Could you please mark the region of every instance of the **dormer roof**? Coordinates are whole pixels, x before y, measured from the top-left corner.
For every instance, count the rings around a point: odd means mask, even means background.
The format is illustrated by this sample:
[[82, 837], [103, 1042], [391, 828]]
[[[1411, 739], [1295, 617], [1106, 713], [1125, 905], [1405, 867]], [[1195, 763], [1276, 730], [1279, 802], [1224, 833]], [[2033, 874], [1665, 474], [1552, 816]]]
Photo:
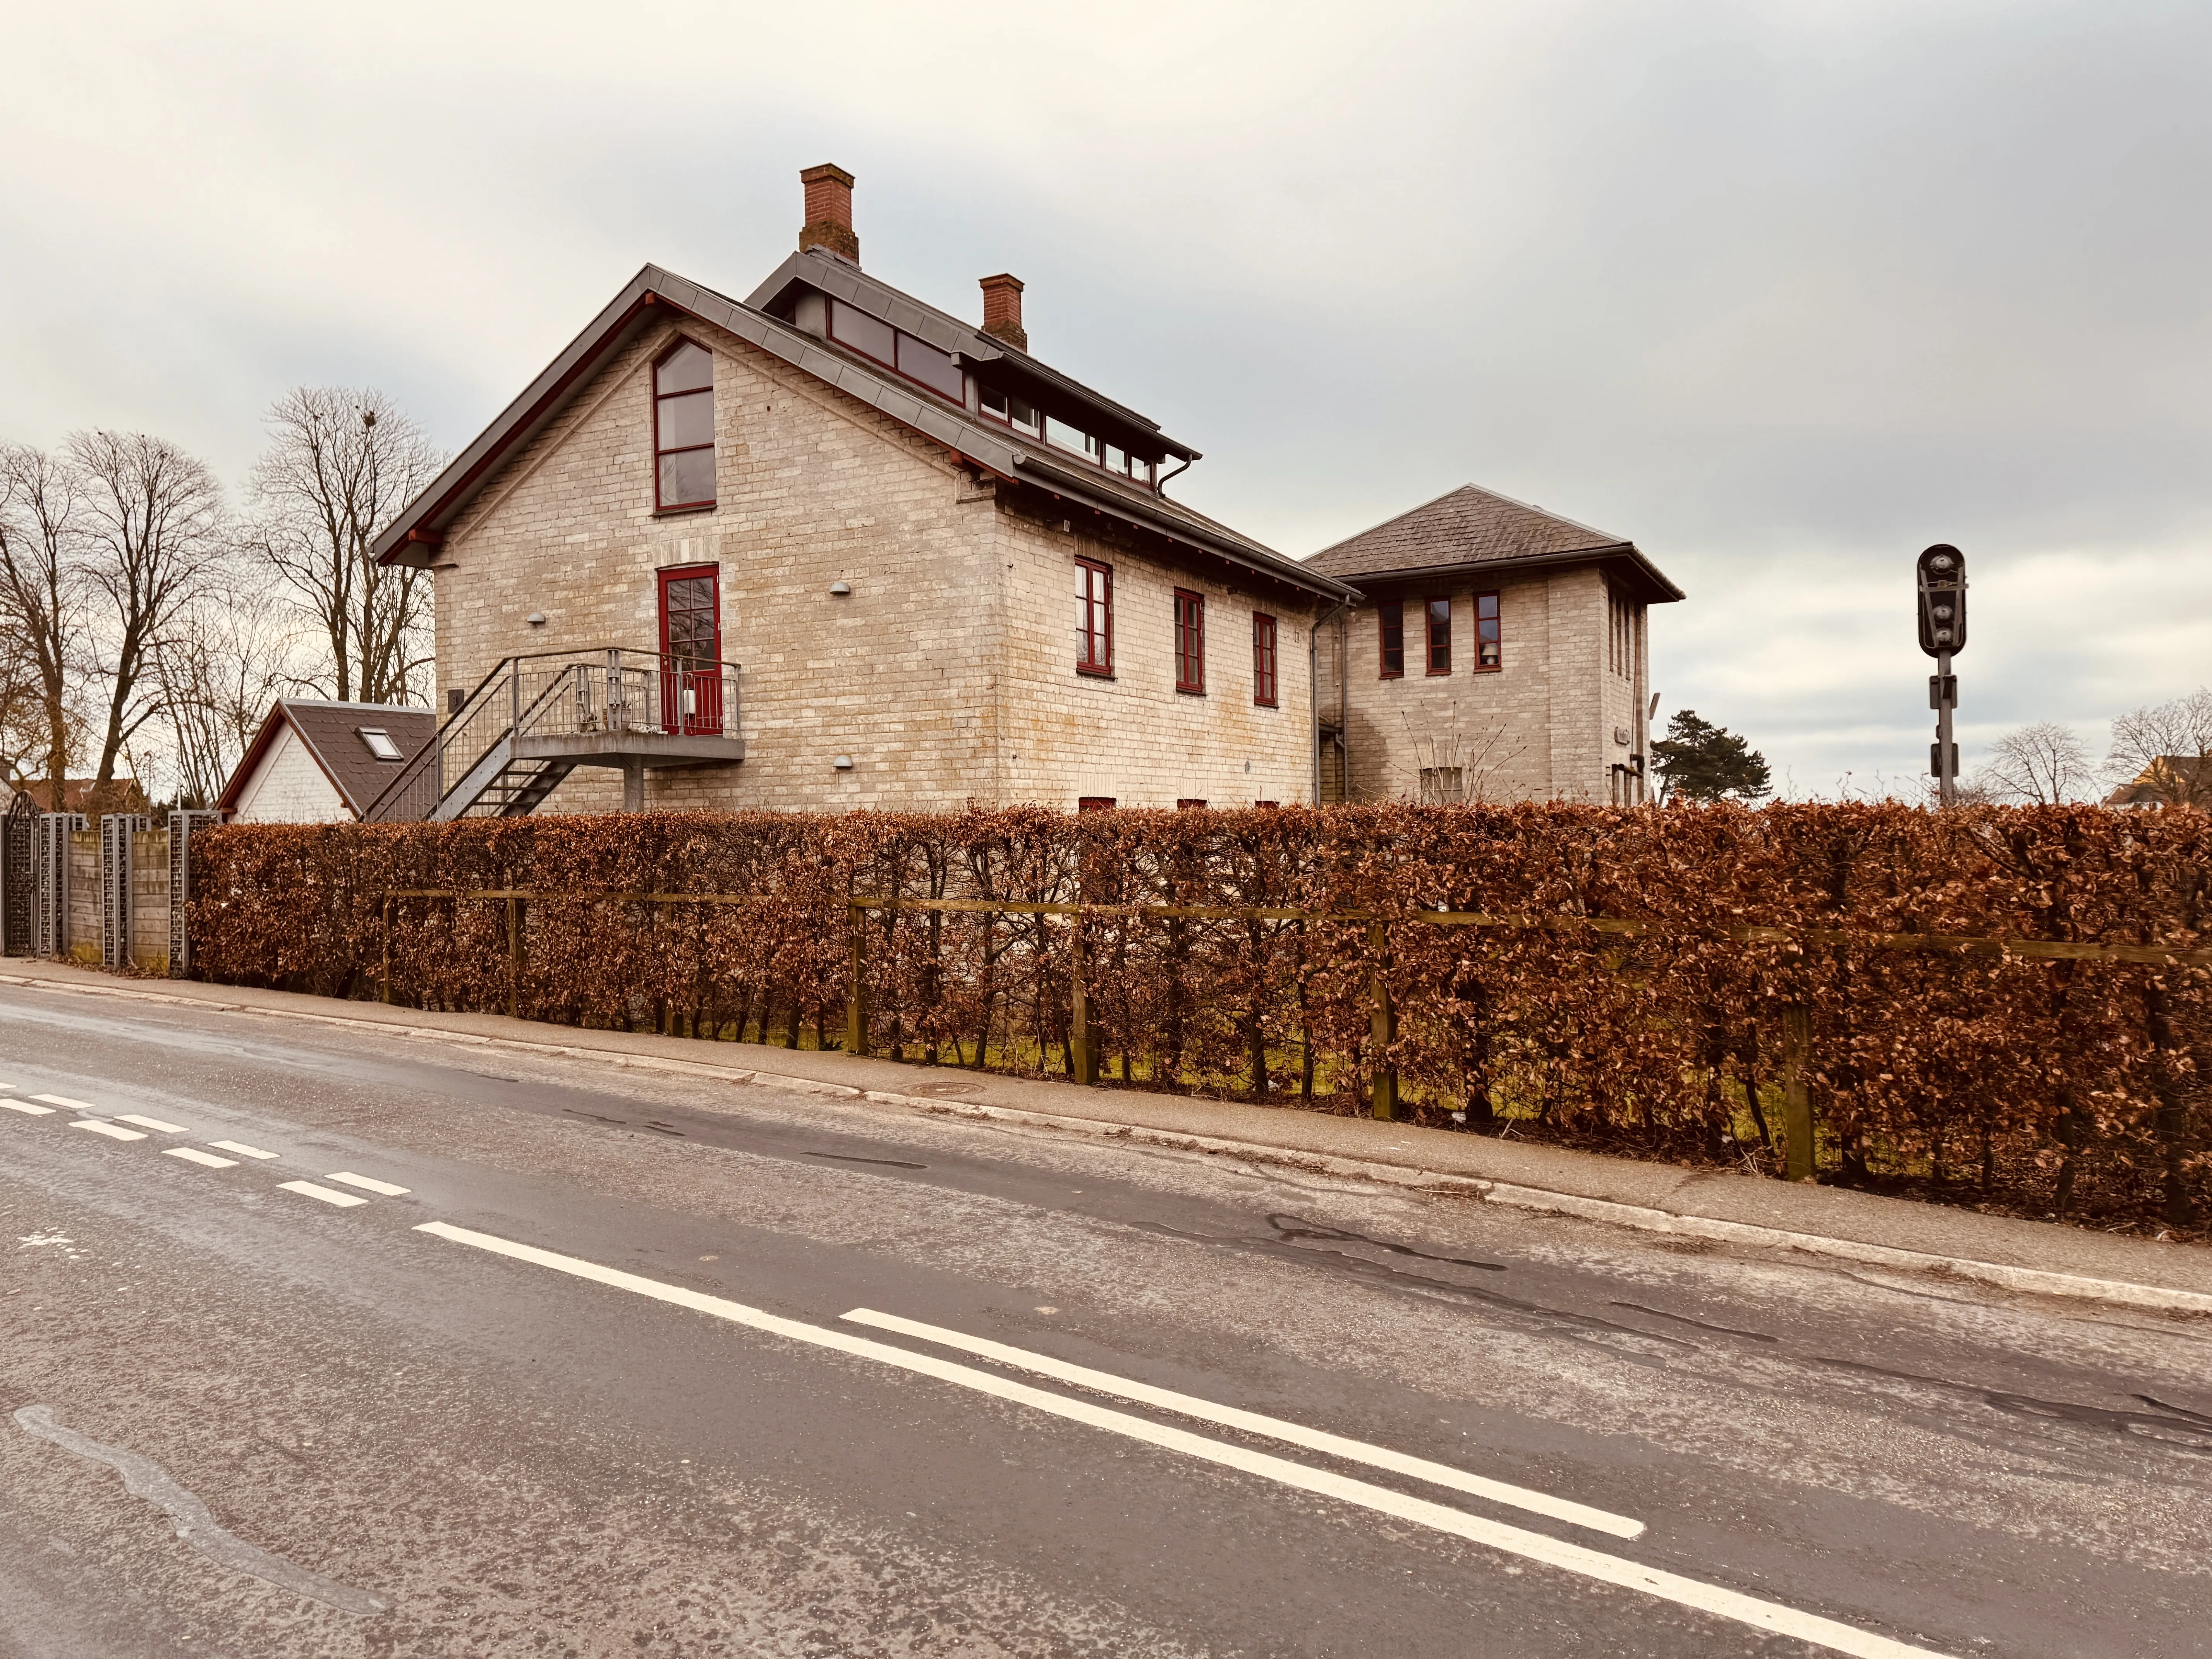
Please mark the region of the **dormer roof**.
[[1598, 564], [1635, 598], [1647, 604], [1678, 602], [1685, 594], [1629, 540], [1468, 483], [1311, 556], [1307, 567], [1365, 590], [1467, 574], [1486, 574], [1589, 562]]
[[1052, 404], [1077, 404], [1111, 422], [1104, 436], [1189, 461], [1199, 453], [1164, 435], [1156, 422], [1046, 367], [1031, 356], [895, 289], [825, 252], [794, 254], [755, 293], [768, 307], [732, 298], [654, 264], [645, 265], [578, 337], [379, 535], [373, 550], [380, 562], [429, 565], [447, 532], [512, 453], [546, 428], [576, 396], [594, 368], [660, 322], [688, 315], [715, 325], [924, 434], [981, 470], [1158, 535], [1196, 552], [1335, 601], [1350, 597], [1346, 585], [1152, 489], [1021, 437], [773, 313], [792, 304], [794, 289], [810, 286], [862, 309], [938, 348], [1050, 388]]

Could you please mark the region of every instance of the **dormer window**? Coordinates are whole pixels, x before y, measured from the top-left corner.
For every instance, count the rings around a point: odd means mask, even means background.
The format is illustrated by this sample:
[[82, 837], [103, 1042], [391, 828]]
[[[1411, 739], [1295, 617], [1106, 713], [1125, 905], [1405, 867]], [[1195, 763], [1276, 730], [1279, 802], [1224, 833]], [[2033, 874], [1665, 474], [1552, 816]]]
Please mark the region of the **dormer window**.
[[357, 734], [375, 758], [382, 762], [399, 762], [405, 758], [404, 752], [384, 728], [357, 728]]
[[954, 403], [963, 402], [965, 388], [963, 372], [955, 357], [848, 303], [832, 298], [829, 302], [830, 333], [834, 340], [913, 380]]
[[1018, 397], [997, 388], [984, 386], [981, 392], [981, 406], [984, 414], [1009, 424], [1027, 435], [1042, 438], [1043, 434], [1043, 418], [1034, 407]]
[[707, 349], [685, 339], [661, 358], [654, 368], [656, 507], [662, 511], [712, 507], [715, 501], [714, 431], [713, 401], [713, 358]]
[[1154, 464], [1058, 417], [1045, 416], [1018, 395], [987, 385], [980, 390], [980, 405], [983, 415], [1006, 423], [1024, 435], [1041, 439], [1148, 488], [1152, 487]]

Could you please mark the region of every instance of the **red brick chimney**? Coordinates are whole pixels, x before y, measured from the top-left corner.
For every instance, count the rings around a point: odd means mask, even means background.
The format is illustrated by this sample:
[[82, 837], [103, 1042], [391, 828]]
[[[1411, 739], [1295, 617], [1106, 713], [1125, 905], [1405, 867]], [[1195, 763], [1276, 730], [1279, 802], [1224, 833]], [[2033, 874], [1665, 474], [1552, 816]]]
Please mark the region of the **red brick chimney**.
[[1028, 342], [1022, 319], [1023, 283], [1011, 274], [1002, 274], [981, 278], [983, 298], [983, 320], [981, 331], [1003, 340], [1026, 353]]
[[817, 246], [859, 264], [859, 243], [852, 224], [852, 195], [854, 176], [834, 164], [823, 164], [802, 170], [799, 175], [805, 195], [805, 221], [798, 240], [800, 252]]

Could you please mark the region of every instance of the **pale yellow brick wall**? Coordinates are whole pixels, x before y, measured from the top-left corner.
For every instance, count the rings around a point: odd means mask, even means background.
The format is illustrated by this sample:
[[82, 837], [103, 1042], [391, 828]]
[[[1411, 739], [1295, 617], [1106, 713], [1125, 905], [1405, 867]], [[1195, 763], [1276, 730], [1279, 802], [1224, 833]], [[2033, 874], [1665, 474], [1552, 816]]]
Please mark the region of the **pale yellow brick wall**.
[[[1354, 608], [1346, 631], [1347, 669], [1340, 671], [1334, 648], [1324, 698], [1336, 696], [1336, 673], [1346, 671], [1353, 799], [1418, 799], [1423, 768], [1459, 768], [1469, 799], [1607, 800], [1607, 767], [1632, 751], [1611, 744], [1614, 725], [1634, 726], [1628, 717], [1641, 680], [1610, 684], [1606, 670], [1606, 593], [1603, 575], [1592, 566], [1481, 582], [1461, 576], [1406, 593], [1406, 672], [1401, 679], [1382, 678], [1378, 617], [1372, 602]], [[1446, 676], [1425, 673], [1422, 599], [1449, 597], [1452, 609], [1452, 672]], [[1477, 672], [1474, 595], [1492, 590], [1500, 594], [1503, 666], [1496, 672]]]
[[[619, 645], [657, 648], [657, 569], [695, 562], [720, 567], [723, 655], [742, 665], [738, 727], [749, 747], [741, 765], [649, 772], [646, 804], [668, 807], [945, 810], [977, 803], [1037, 802], [1070, 808], [1080, 794], [1110, 794], [1130, 805], [1306, 799], [1312, 793], [1305, 612], [1290, 595], [1263, 600], [1115, 547], [1122, 673], [1110, 684], [1082, 681], [1074, 672], [1074, 550], [1096, 544], [1013, 512], [988, 480], [978, 487], [939, 446], [720, 330], [687, 320], [683, 330], [715, 353], [718, 503], [711, 512], [657, 518], [653, 508], [650, 367], [676, 331], [654, 331], [598, 372], [555, 423], [523, 450], [453, 530], [436, 569], [439, 690], [471, 690], [505, 654]], [[1178, 697], [1172, 686], [1170, 593], [1177, 583], [1207, 593], [1213, 626], [1209, 696]], [[1251, 707], [1249, 612], [1257, 607], [1279, 616], [1281, 685], [1277, 709]], [[586, 769], [572, 775], [541, 811], [604, 811], [620, 805], [620, 772]]]
[[[1127, 807], [1173, 807], [1178, 799], [1198, 799], [1218, 807], [1310, 802], [1313, 793], [1308, 645], [1313, 617], [1303, 596], [1181, 570], [1113, 542], [1009, 512], [998, 520], [1007, 589], [1000, 697], [1006, 744], [1000, 799], [1072, 807], [1081, 796], [1107, 797]], [[1113, 568], [1115, 674], [1110, 680], [1077, 673], [1078, 557], [1100, 560]], [[1206, 599], [1206, 691], [1200, 696], [1176, 690], [1173, 595], [1178, 587]], [[1277, 704], [1255, 706], [1251, 617], [1258, 611], [1277, 617]]]

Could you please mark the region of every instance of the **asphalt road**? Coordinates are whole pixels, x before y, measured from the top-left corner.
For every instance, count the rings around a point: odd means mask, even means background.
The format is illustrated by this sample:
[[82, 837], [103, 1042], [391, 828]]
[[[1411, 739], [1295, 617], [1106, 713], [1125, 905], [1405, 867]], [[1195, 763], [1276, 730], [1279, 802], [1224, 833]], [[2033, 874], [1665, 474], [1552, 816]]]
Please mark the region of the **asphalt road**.
[[678, 1079], [611, 1065], [11, 989], [1, 992], [0, 1347], [0, 1656], [923, 1655], [2202, 1655], [2212, 1651], [2212, 1324], [2062, 1304], [1386, 1191], [1228, 1160], [950, 1120], [765, 1086]]

